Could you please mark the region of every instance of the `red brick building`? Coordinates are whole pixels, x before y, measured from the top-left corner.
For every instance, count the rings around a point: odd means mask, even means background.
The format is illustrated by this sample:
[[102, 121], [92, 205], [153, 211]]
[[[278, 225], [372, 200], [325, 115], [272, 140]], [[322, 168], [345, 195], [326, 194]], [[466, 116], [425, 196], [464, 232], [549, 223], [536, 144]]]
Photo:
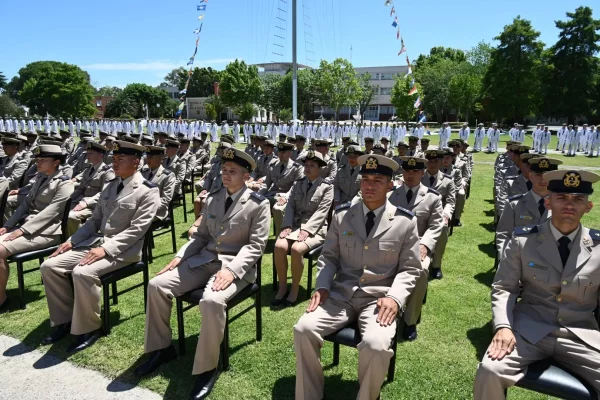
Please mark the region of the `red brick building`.
[[114, 98], [111, 96], [94, 96], [93, 100], [93, 104], [96, 109], [96, 114], [95, 112], [94, 118], [104, 118], [104, 114], [107, 104]]

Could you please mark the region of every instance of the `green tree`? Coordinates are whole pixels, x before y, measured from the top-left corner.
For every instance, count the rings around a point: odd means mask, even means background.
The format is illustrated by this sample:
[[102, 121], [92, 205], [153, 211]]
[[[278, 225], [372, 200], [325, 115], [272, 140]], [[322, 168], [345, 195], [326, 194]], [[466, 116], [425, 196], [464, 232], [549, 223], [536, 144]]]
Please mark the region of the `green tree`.
[[371, 77], [370, 73], [365, 73], [358, 78], [360, 91], [358, 97], [358, 106], [361, 117], [361, 121], [362, 123], [364, 113], [366, 109], [373, 99], [375, 95], [377, 95], [379, 87], [378, 85], [373, 85], [370, 83]]
[[19, 76], [12, 79], [9, 85], [9, 93], [11, 97], [15, 95], [20, 104], [27, 106], [33, 114], [44, 115], [48, 113], [56, 117], [75, 115], [86, 117], [94, 115], [95, 109], [92, 104], [93, 96], [93, 91], [88, 74], [77, 66], [59, 62], [49, 61], [41, 61], [28, 64], [19, 70]]
[[284, 108], [286, 109], [281, 109], [278, 114], [278, 120], [286, 123], [291, 120], [292, 120], [293, 116], [292, 111], [291, 109]]
[[127, 85], [123, 90], [122, 94], [131, 100], [135, 105], [135, 112], [132, 114], [137, 118], [146, 117], [146, 112], [145, 107], [148, 107], [148, 115], [151, 117], [158, 117], [163, 116], [163, 113], [167, 112], [166, 106], [169, 99], [168, 93], [161, 89], [154, 88], [148, 85], [140, 83], [133, 83]]
[[100, 88], [96, 91], [96, 95], [103, 96], [110, 96], [115, 97], [124, 90], [120, 88], [115, 86], [105, 86]]
[[592, 18], [592, 9], [588, 7], [579, 7], [573, 12], [566, 12], [567, 21], [555, 21], [555, 25], [560, 30], [558, 42], [549, 49], [547, 67], [544, 78], [545, 90], [543, 108], [545, 114], [556, 117], [567, 117], [570, 123], [575, 123], [576, 116], [592, 114], [593, 106], [593, 101], [599, 99], [595, 95], [594, 81], [599, 70], [599, 60], [595, 56], [600, 50], [600, 21]]
[[212, 121], [216, 120], [217, 116], [217, 111], [216, 111], [214, 106], [212, 103], [206, 102], [205, 105], [205, 109], [208, 120]]
[[[214, 82], [220, 82], [221, 72], [213, 69], [211, 67], [205, 68], [200, 68], [196, 67], [192, 69], [192, 74], [186, 95], [188, 97], [207, 97], [214, 94]], [[189, 76], [189, 71], [182, 67], [170, 71], [165, 77], [164, 82], [159, 86], [162, 87], [175, 86], [180, 90], [184, 89]]]
[[169, 98], [165, 106], [166, 110], [166, 114], [165, 116], [173, 117], [178, 110], [179, 104], [180, 106], [180, 101], [173, 99]]
[[480, 97], [482, 85], [482, 77], [474, 73], [469, 69], [452, 77], [449, 83], [449, 103], [457, 109], [457, 114], [464, 117], [468, 122], [472, 111], [480, 109], [481, 105], [478, 101]]
[[428, 63], [423, 67], [415, 71], [416, 79], [422, 86], [423, 90], [427, 95], [426, 101], [423, 101], [423, 106], [429, 115], [433, 115], [438, 122], [442, 122], [447, 120], [447, 116], [451, 108], [450, 93], [450, 82], [455, 75], [459, 74], [466, 63], [464, 62], [460, 63], [447, 58], [443, 58], [434, 63]]
[[268, 111], [276, 113], [284, 107], [282, 84], [283, 76], [276, 74], [267, 74], [260, 76], [261, 85], [262, 85], [261, 95], [256, 103]]
[[473, 68], [473, 73], [477, 74], [483, 78], [488, 70], [491, 59], [491, 55], [494, 48], [488, 43], [481, 41], [477, 45], [473, 47], [466, 53], [466, 57], [467, 61]]
[[450, 48], [446, 48], [442, 46], [438, 46], [430, 49], [429, 55], [420, 55], [415, 62], [415, 66], [417, 70], [423, 67], [427, 66], [431, 66], [437, 63], [442, 60], [448, 60], [453, 61], [457, 63], [461, 63], [467, 61], [467, 58], [463, 50]]
[[418, 93], [410, 95], [408, 93], [411, 88], [411, 81], [410, 77], [405, 77], [397, 76], [395, 79], [394, 85], [391, 92], [391, 104], [396, 108], [396, 113], [400, 120], [404, 119], [407, 123], [411, 120], [415, 113], [414, 104], [420, 93], [423, 101], [424, 97], [419, 84], [417, 84]]
[[9, 115], [16, 115], [18, 112], [18, 108], [16, 104], [14, 102], [8, 95], [4, 94], [3, 94], [1, 95], [0, 96], [0, 116]]
[[526, 117], [537, 114], [539, 106], [540, 76], [541, 58], [544, 44], [538, 40], [540, 33], [532, 28], [531, 22], [518, 16], [510, 25], [505, 26], [503, 32], [494, 39], [501, 43], [492, 51], [490, 66], [484, 78], [484, 91], [488, 94], [490, 111], [497, 118], [507, 118], [509, 123], [513, 121], [523, 122]]
[[207, 103], [212, 105], [213, 106], [217, 116], [217, 122], [221, 123], [221, 115], [224, 110], [226, 110], [227, 107], [223, 104], [221, 96], [213, 95], [212, 95], [208, 98]]
[[106, 106], [104, 117], [109, 118], [120, 118], [126, 115], [134, 115], [139, 108], [135, 101], [125, 93], [121, 92], [114, 97]]
[[251, 121], [256, 112], [254, 104], [247, 102], [235, 109], [235, 114], [238, 115], [241, 121]]
[[174, 69], [165, 76], [163, 84], [160, 86], [177, 86], [180, 90], [184, 88], [188, 75], [188, 70], [182, 66], [178, 68]]
[[[320, 97], [319, 89], [317, 85], [317, 71], [312, 69], [303, 69], [298, 71], [297, 75], [298, 89], [297, 93], [298, 109], [298, 116], [301, 120], [302, 115], [305, 119], [309, 119], [313, 115], [315, 105], [318, 101]], [[281, 82], [282, 96], [282, 108], [292, 109], [292, 72], [288, 71]]]
[[220, 87], [220, 96], [222, 101], [226, 106], [235, 107], [248, 102], [255, 102], [261, 97], [261, 82], [259, 78], [257, 66], [248, 65], [243, 61], [236, 60], [233, 62], [229, 63], [221, 74]]
[[7, 84], [7, 80], [5, 76], [1, 71], [0, 74], [0, 89], [5, 89]]
[[355, 106], [360, 92], [359, 82], [352, 64], [347, 59], [337, 58], [331, 63], [321, 59], [320, 67], [317, 73], [317, 77], [316, 84], [320, 93], [321, 103], [330, 107], [334, 110], [334, 117], [337, 122], [339, 110], [346, 106]]

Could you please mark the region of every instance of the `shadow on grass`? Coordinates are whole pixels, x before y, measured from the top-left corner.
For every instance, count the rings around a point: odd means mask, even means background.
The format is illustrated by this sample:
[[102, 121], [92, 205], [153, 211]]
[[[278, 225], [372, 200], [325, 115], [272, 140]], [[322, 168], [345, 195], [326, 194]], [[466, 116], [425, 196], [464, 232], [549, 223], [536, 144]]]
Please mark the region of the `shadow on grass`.
[[492, 241], [489, 243], [482, 243], [478, 244], [478, 247], [481, 252], [487, 255], [492, 259], [491, 261], [492, 265], [496, 256], [496, 248], [495, 243], [496, 242]]
[[50, 325], [47, 319], [41, 323], [34, 329], [28, 333], [26, 337], [19, 343], [7, 349], [3, 354], [3, 356], [8, 357], [12, 357], [22, 355], [28, 353], [32, 351], [36, 348], [40, 346], [41, 340], [48, 332]]
[[492, 324], [490, 320], [489, 322], [482, 326], [483, 327], [469, 329], [467, 332], [467, 337], [473, 346], [476, 350], [476, 354], [477, 360], [481, 360], [485, 354], [493, 336]]
[[489, 217], [493, 217], [495, 216], [495, 212], [494, 209], [492, 209], [484, 211], [484, 214]]
[[491, 288], [491, 286], [493, 282], [495, 274], [495, 270], [488, 270], [490, 271], [480, 273], [474, 276], [475, 279], [482, 284], [487, 287]]
[[490, 204], [494, 204], [495, 202], [495, 200], [493, 199], [485, 199], [484, 201]]
[[[20, 311], [19, 298], [19, 293], [18, 288], [11, 288], [13, 289], [8, 289], [6, 293], [8, 298], [10, 299], [10, 303], [8, 305], [8, 312]], [[25, 304], [32, 303], [39, 300], [43, 297], [42, 295], [42, 291], [37, 289], [31, 289], [32, 286], [39, 286], [37, 285], [33, 285], [29, 286], [26, 286], [24, 292], [24, 298], [23, 300]]]
[[[355, 400], [359, 389], [359, 383], [355, 380], [350, 381], [343, 379], [341, 374], [325, 377], [325, 399], [346, 400]], [[288, 376], [280, 378], [276, 381], [272, 391], [272, 400], [294, 399], [296, 376]]]
[[490, 223], [480, 223], [479, 225], [484, 228], [488, 231], [491, 232], [495, 232], [495, 224], [492, 222], [488, 222]]

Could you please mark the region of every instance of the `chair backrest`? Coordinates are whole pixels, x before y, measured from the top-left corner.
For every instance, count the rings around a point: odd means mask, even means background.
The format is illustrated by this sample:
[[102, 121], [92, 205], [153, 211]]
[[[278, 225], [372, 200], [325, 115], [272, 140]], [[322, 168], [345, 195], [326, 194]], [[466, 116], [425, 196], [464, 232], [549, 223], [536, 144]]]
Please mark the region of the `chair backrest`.
[[1, 200], [0, 201], [0, 221], [3, 221], [4, 217], [4, 212], [6, 207], [9, 190], [8, 188], [7, 188], [4, 193]]
[[66, 202], [61, 221], [61, 243], [62, 243], [66, 242], [68, 238], [67, 234], [68, 228], [68, 218], [70, 210], [71, 201], [70, 197]]
[[261, 272], [262, 256], [256, 261], [257, 271], [256, 283], [260, 289], [261, 285]]
[[148, 267], [149, 265], [149, 245], [150, 247], [152, 242], [153, 236], [152, 238], [153, 232], [151, 225], [147, 230], [144, 237], [144, 241], [142, 249], [142, 260]]

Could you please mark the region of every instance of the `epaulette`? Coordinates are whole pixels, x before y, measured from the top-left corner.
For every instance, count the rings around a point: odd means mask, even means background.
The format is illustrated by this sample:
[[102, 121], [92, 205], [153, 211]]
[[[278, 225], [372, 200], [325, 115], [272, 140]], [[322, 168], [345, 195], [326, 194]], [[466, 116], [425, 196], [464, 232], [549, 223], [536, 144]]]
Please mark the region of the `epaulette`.
[[415, 215], [415, 213], [409, 210], [402, 207], [397, 207], [397, 211], [398, 210], [407, 215], [411, 218], [413, 218]]
[[517, 176], [519, 175], [515, 175], [513, 176], [509, 176], [504, 179], [508, 180], [513, 180], [519, 177]]
[[71, 179], [68, 175], [63, 175], [58, 178], [61, 179], [63, 181], [67, 181]]
[[144, 179], [143, 184], [146, 186], [150, 188], [156, 188], [157, 186], [157, 185], [147, 180], [145, 180]]
[[448, 174], [444, 173], [443, 174], [444, 176], [450, 179], [452, 179], [452, 176]]
[[325, 178], [324, 177], [323, 182], [327, 184], [331, 185], [335, 182], [331, 179], [329, 178]]
[[118, 179], [118, 176], [115, 176], [114, 178], [108, 181], [109, 182], [110, 182], [114, 181]]
[[256, 199], [260, 202], [261, 202], [266, 199], [264, 196], [256, 192], [252, 192], [250, 196]]
[[305, 177], [307, 176], [304, 177], [297, 180], [296, 181], [296, 182], [300, 182], [308, 178]]
[[524, 194], [526, 193], [522, 193], [518, 194], [511, 196], [508, 197], [508, 200], [511, 201], [518, 199], [526, 195]]
[[428, 187], [428, 193], [433, 193], [437, 195], [441, 195], [440, 192], [439, 192], [436, 190], [430, 187]]
[[113, 167], [110, 165], [105, 165], [102, 170], [105, 171], [107, 171]]
[[173, 173], [171, 170], [167, 169], [163, 169], [163, 174], [168, 174], [166, 175]]
[[336, 212], [342, 210], [350, 208], [352, 204], [351, 202], [348, 202], [341, 204], [334, 208]]
[[589, 234], [591, 236], [592, 240], [596, 241], [600, 241], [600, 230], [590, 229]]
[[301, 167], [303, 165], [297, 162], [294, 162], [293, 165], [297, 167]]
[[513, 233], [516, 236], [518, 236], [533, 233], [537, 233], [538, 229], [537, 225], [530, 225], [526, 226], [518, 226], [514, 228]]

